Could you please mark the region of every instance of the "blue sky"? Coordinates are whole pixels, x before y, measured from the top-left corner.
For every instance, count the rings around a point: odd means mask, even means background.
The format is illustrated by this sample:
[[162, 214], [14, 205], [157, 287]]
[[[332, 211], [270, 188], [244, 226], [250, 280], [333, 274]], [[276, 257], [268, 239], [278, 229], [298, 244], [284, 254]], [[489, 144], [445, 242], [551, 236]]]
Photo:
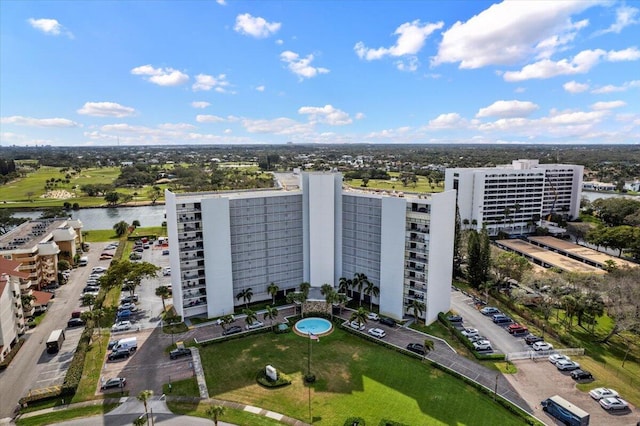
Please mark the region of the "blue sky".
[[0, 145], [38, 145], [75, 146], [174, 144], [390, 143], [626, 143], [640, 144], [640, 3], [588, 0], [487, 2], [483, 1], [206, 1], [0, 1]]

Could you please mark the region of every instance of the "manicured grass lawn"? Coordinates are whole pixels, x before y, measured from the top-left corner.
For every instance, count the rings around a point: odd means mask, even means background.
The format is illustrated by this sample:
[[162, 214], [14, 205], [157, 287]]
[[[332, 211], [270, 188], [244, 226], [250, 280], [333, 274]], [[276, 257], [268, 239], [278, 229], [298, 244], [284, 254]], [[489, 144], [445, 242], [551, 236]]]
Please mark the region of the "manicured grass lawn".
[[[225, 413], [219, 417], [219, 422], [226, 422], [239, 425], [264, 426], [270, 426], [283, 425], [280, 422], [261, 416], [249, 413], [242, 410], [225, 407]], [[210, 419], [206, 414], [206, 409], [211, 405], [203, 403], [197, 403], [167, 402], [168, 407], [173, 413], [206, 418]]]
[[[524, 423], [485, 395], [451, 376], [420, 361], [356, 337], [338, 329], [332, 334], [322, 338], [320, 343], [313, 343], [312, 371], [318, 378], [311, 390], [313, 424], [326, 425], [340, 425], [349, 416], [362, 416], [367, 423], [376, 425], [384, 418], [412, 425], [431, 424], [515, 425]], [[307, 340], [292, 333], [281, 335], [267, 333], [203, 347], [200, 351], [211, 397], [255, 405], [291, 416], [309, 422], [308, 389], [302, 381], [307, 369]], [[292, 385], [277, 389], [265, 389], [255, 382], [256, 373], [270, 363], [293, 379]]]
[[24, 426], [36, 426], [53, 424], [51, 423], [54, 418], [56, 423], [78, 418], [100, 415], [107, 413], [116, 407], [119, 404], [100, 404], [100, 405], [85, 407], [65, 409], [62, 409], [54, 414], [49, 413], [28, 418], [20, 419], [16, 422], [17, 425]]
[[[367, 188], [372, 189], [379, 189], [387, 191], [407, 192], [422, 193], [431, 193], [442, 192], [444, 189], [444, 183], [440, 182], [437, 186], [435, 183], [431, 186], [427, 178], [423, 176], [418, 176], [418, 180], [415, 186], [411, 181], [405, 188], [400, 180], [394, 181], [388, 180], [370, 179], [367, 185]], [[345, 180], [345, 184], [356, 189], [362, 188], [362, 179], [353, 179], [348, 181]], [[391, 176], [395, 177], [399, 174], [389, 173]]]
[[81, 379], [77, 390], [71, 402], [78, 402], [102, 397], [95, 395], [96, 388], [100, 377], [104, 359], [107, 351], [107, 347], [110, 337], [108, 332], [103, 332], [99, 339], [96, 331], [93, 337], [92, 343], [86, 356]]
[[100, 242], [115, 241], [120, 240], [113, 229], [107, 229], [105, 230], [98, 230], [82, 231], [83, 235], [84, 241], [91, 243], [92, 242]]

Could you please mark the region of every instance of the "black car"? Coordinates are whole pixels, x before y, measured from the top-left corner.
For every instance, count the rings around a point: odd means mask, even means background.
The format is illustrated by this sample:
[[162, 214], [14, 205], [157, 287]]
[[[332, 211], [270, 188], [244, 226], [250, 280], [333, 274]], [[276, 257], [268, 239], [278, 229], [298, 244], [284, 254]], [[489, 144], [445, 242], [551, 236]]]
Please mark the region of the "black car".
[[592, 380], [594, 379], [591, 373], [585, 370], [579, 369], [577, 369], [571, 372], [571, 376], [574, 380], [578, 381], [585, 380]]
[[447, 320], [451, 322], [463, 322], [463, 318], [459, 315], [451, 315], [447, 317]]
[[242, 328], [239, 326], [234, 326], [227, 328], [223, 333], [224, 336], [238, 333], [242, 332]]
[[380, 323], [391, 327], [395, 327], [396, 323], [394, 319], [387, 317], [381, 317], [379, 321]]
[[420, 344], [416, 343], [409, 343], [406, 348], [410, 351], [422, 355], [426, 355], [426, 350], [424, 346]]
[[85, 325], [85, 321], [80, 318], [71, 318], [67, 323], [67, 327], [70, 328], [76, 327], [83, 326]]
[[524, 338], [525, 342], [527, 345], [531, 345], [534, 343], [545, 340], [543, 338], [532, 334], [529, 334]]
[[108, 350], [112, 350], [115, 345], [117, 345], [118, 341], [119, 340], [110, 340], [108, 344]]
[[183, 356], [188, 356], [192, 355], [190, 349], [186, 348], [179, 348], [172, 350], [170, 353], [170, 359], [176, 359]]
[[114, 352], [111, 352], [108, 356], [108, 360], [111, 361], [123, 359], [127, 359], [130, 355], [130, 353], [128, 349], [126, 350], [118, 350]]

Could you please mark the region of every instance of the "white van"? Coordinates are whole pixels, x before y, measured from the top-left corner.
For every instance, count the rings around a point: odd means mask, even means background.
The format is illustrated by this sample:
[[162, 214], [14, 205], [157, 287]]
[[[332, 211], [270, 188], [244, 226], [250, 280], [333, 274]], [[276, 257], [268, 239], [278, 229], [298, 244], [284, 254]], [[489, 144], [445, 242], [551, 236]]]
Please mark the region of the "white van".
[[129, 352], [133, 352], [137, 350], [137, 338], [135, 337], [129, 337], [131, 338], [127, 338], [119, 339], [117, 344], [112, 348], [112, 352], [128, 350]]
[[79, 266], [83, 266], [83, 267], [88, 265], [89, 260], [87, 256], [82, 256], [84, 257], [80, 257], [79, 262]]

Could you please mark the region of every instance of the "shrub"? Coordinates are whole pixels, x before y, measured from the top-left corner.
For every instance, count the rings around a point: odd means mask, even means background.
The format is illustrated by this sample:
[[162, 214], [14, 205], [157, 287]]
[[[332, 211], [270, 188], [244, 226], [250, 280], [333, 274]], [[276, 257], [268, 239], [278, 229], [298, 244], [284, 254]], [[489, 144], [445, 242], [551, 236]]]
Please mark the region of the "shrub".
[[268, 388], [277, 388], [292, 384], [290, 378], [286, 375], [279, 371], [277, 373], [279, 378], [275, 381], [273, 381], [266, 375], [265, 368], [258, 370], [256, 377], [257, 382], [261, 385]]
[[74, 356], [67, 371], [62, 387], [61, 392], [62, 395], [74, 395], [81, 380], [87, 352], [89, 351], [91, 337], [93, 333], [93, 328], [87, 327], [82, 334]]
[[365, 426], [366, 424], [364, 419], [360, 417], [350, 417], [345, 420], [344, 425], [345, 426]]

